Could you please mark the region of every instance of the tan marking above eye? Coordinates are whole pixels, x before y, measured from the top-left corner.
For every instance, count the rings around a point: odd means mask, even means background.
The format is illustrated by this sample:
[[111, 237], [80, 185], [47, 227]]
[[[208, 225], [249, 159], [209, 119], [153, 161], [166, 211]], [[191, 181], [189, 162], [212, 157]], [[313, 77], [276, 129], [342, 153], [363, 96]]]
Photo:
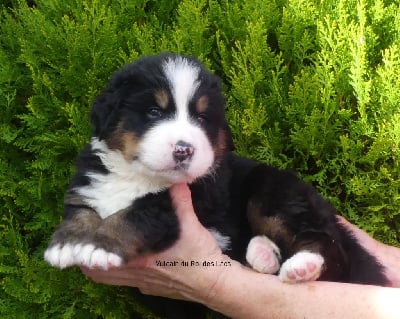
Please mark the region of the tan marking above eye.
[[159, 90], [154, 94], [156, 102], [161, 108], [165, 110], [168, 106], [169, 102], [169, 98], [168, 93], [166, 90], [162, 89], [160, 90]]
[[204, 95], [200, 97], [196, 103], [196, 110], [198, 114], [204, 113], [207, 110], [208, 106], [208, 96]]

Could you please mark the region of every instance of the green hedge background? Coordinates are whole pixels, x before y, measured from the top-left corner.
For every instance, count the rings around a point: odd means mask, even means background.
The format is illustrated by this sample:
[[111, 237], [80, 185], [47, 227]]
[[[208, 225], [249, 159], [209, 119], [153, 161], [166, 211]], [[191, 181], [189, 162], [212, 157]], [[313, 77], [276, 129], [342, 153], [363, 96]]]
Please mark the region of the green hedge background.
[[238, 153], [283, 168], [293, 168], [332, 202], [343, 215], [385, 243], [400, 246], [400, 14], [400, 2], [391, 0], [255, 0], [249, 1], [205, 0], [161, 1], [139, 0], [8, 0], [0, 3], [0, 294], [0, 318], [153, 318], [151, 314], [132, 298], [130, 290], [94, 284], [75, 269], [60, 271], [49, 267], [42, 259], [43, 251], [54, 228], [61, 220], [63, 195], [73, 170], [73, 159], [88, 140], [91, 132], [88, 116], [94, 98], [104, 87], [111, 74], [118, 68], [144, 54], [171, 51], [197, 56], [224, 80], [229, 118]]

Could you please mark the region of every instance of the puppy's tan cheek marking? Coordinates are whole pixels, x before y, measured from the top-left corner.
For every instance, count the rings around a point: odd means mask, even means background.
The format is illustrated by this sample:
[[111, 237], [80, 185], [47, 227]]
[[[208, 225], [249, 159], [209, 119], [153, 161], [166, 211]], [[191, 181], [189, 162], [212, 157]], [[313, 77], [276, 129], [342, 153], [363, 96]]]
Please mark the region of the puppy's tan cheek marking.
[[127, 161], [135, 160], [136, 154], [138, 141], [136, 136], [131, 132], [127, 132], [122, 129], [122, 122], [118, 124], [117, 128], [110, 138], [107, 140], [107, 144], [110, 149], [115, 150], [119, 150]]
[[161, 108], [165, 110], [168, 106], [169, 102], [169, 97], [167, 91], [163, 89], [161, 89], [155, 93], [155, 98], [156, 102]]
[[122, 143], [124, 146], [122, 150], [122, 153], [124, 157], [127, 161], [136, 159], [137, 146], [138, 142], [136, 136], [132, 133], [123, 133], [121, 137], [122, 141]]
[[205, 94], [204, 96], [201, 96], [196, 103], [196, 110], [198, 114], [204, 113], [207, 110], [208, 106], [208, 98]]
[[117, 127], [113, 133], [106, 139], [106, 143], [109, 149], [110, 148], [112, 150], [122, 150], [123, 147], [121, 139], [121, 135], [123, 134], [123, 123], [121, 122], [119, 123], [118, 123]]

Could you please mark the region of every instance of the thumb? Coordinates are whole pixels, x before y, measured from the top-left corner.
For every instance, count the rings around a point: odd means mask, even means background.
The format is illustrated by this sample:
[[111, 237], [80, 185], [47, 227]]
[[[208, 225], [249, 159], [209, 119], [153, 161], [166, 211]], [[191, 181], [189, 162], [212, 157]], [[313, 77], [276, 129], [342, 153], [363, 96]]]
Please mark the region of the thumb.
[[190, 190], [187, 184], [176, 184], [171, 187], [170, 190], [171, 199], [177, 215], [180, 220], [185, 216], [186, 217], [191, 214], [192, 216], [196, 216], [194, 212]]

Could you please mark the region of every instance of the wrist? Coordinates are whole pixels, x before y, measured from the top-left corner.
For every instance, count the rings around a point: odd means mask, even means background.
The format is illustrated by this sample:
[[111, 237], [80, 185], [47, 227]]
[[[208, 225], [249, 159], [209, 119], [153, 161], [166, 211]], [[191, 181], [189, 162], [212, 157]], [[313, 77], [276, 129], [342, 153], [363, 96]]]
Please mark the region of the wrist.
[[214, 269], [209, 269], [212, 271], [208, 272], [209, 277], [207, 281], [209, 285], [206, 290], [203, 291], [202, 302], [205, 305], [210, 308], [218, 311], [218, 307], [221, 301], [219, 297], [222, 295], [226, 294], [226, 285], [229, 278], [234, 278], [234, 274], [237, 267], [242, 267], [238, 262], [231, 259], [226, 255], [221, 254], [218, 260], [219, 266]]
[[237, 262], [232, 260], [228, 256], [221, 253], [206, 260], [202, 261], [202, 263], [191, 272], [190, 276], [192, 280], [190, 280], [190, 294], [191, 300], [205, 305], [210, 308], [215, 310], [214, 305], [220, 291], [223, 291], [226, 279], [230, 276], [229, 274], [234, 266], [236, 267]]
[[230, 262], [230, 266], [221, 268], [214, 280], [213, 285], [209, 287], [208, 293], [202, 303], [211, 309], [212, 309], [229, 317], [242, 318], [247, 318], [248, 309], [243, 306], [243, 301], [245, 301], [253, 291], [254, 286], [249, 282], [256, 282], [257, 277], [259, 274], [249, 269], [238, 262], [230, 259], [227, 255], [225, 260]]
[[387, 276], [390, 282], [392, 287], [400, 287], [400, 271], [399, 273], [400, 265], [400, 249], [396, 247], [390, 246], [384, 244], [380, 244], [384, 247], [381, 248], [382, 254], [379, 258], [381, 262], [385, 269], [386, 276]]
[[179, 266], [179, 271], [171, 272], [166, 276], [172, 279], [169, 286], [181, 296], [177, 299], [183, 299], [203, 304], [210, 308], [219, 289], [225, 279], [227, 273], [236, 262], [232, 260], [227, 256], [221, 253], [217, 253], [204, 258], [191, 261], [185, 266]]

